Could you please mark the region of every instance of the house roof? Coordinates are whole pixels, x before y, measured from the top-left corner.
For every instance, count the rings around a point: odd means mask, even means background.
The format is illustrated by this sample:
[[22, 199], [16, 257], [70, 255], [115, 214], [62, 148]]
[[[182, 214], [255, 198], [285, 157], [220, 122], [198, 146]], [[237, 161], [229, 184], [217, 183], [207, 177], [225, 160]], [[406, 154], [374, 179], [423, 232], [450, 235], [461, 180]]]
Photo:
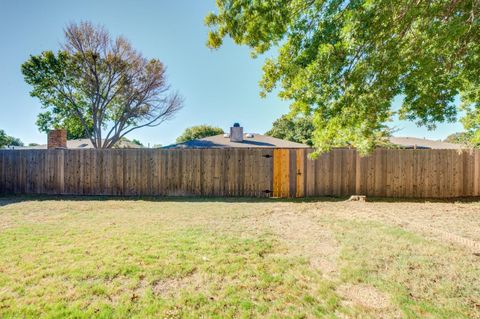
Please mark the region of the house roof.
[[[244, 137], [244, 142], [231, 142], [229, 138], [222, 134], [204, 138], [166, 146], [163, 148], [308, 148], [308, 145], [293, 142], [259, 134], [252, 134], [253, 137]], [[468, 147], [465, 145], [413, 137], [389, 137], [391, 143], [402, 148], [433, 149], [464, 149]], [[67, 149], [90, 149], [94, 147], [89, 139], [67, 140]], [[47, 149], [47, 144], [33, 146], [20, 146], [10, 147], [7, 149]], [[117, 148], [142, 148], [139, 145], [126, 141], [121, 141]], [[243, 135], [247, 136], [248, 134]]]
[[[189, 141], [182, 143], [174, 144], [163, 147], [166, 148], [247, 148], [308, 148], [308, 145], [293, 142], [259, 134], [253, 134], [253, 137], [245, 137], [249, 134], [244, 134], [244, 138], [243, 142], [231, 142], [228, 135], [221, 134], [213, 136]], [[413, 137], [390, 137], [389, 139], [391, 143], [402, 148], [433, 149], [463, 149], [467, 147], [465, 145], [445, 142]]]
[[168, 149], [175, 148], [309, 148], [309, 146], [304, 144], [293, 142], [259, 134], [244, 134], [244, 140], [241, 142], [232, 142], [228, 135], [220, 134], [213, 136], [207, 137], [200, 139], [191, 140], [183, 143], [169, 145], [164, 147]]
[[[67, 149], [90, 149], [94, 148], [92, 143], [91, 143], [90, 139], [86, 138], [84, 139], [67, 140]], [[118, 144], [114, 147], [116, 148], [141, 148], [141, 146], [131, 142], [122, 140], [116, 143]], [[15, 149], [19, 150], [24, 149], [47, 149], [47, 145], [45, 144], [41, 144], [43, 145], [27, 146], [21, 146], [9, 147], [9, 149]]]
[[[78, 149], [93, 148], [93, 144], [91, 143], [90, 139], [85, 139], [67, 140], [67, 148]], [[116, 143], [116, 144], [114, 148], [142, 148], [142, 146], [136, 144], [129, 141], [121, 140]]]
[[465, 145], [445, 142], [438, 140], [439, 141], [421, 138], [411, 137], [390, 137], [389, 139], [391, 143], [404, 148], [432, 149], [462, 149], [467, 148]]

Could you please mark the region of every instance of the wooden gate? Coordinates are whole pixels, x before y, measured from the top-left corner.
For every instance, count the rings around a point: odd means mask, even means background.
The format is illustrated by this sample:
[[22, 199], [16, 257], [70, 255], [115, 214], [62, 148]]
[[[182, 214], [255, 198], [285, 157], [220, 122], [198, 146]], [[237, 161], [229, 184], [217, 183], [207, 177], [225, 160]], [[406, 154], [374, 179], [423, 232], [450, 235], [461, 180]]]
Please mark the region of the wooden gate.
[[306, 167], [307, 155], [310, 150], [304, 149], [275, 149], [273, 157], [274, 161], [273, 170], [273, 197], [285, 198], [298, 197], [304, 197], [306, 188], [305, 167]]

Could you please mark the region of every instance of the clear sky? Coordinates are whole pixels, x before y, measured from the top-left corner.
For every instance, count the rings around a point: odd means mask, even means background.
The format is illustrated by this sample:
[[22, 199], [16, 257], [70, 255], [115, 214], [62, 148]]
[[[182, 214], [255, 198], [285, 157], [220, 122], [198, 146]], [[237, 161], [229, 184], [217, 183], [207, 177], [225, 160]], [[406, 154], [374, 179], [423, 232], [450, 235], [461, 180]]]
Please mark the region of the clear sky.
[[[29, 96], [30, 87], [24, 83], [19, 67], [32, 54], [38, 54], [45, 50], [57, 50], [63, 39], [63, 29], [67, 23], [88, 20], [105, 26], [114, 36], [123, 35], [131, 41], [133, 46], [149, 58], [158, 58], [167, 65], [169, 82], [185, 99], [185, 106], [173, 120], [156, 128], [144, 128], [129, 134], [129, 138], [137, 138], [145, 144], [170, 144], [187, 127], [199, 124], [209, 124], [221, 127], [225, 130], [235, 122], [240, 122], [247, 132], [265, 133], [275, 119], [288, 111], [288, 101], [281, 101], [274, 93], [265, 99], [259, 97], [258, 81], [260, 80], [263, 58], [251, 59], [247, 48], [237, 46], [226, 40], [221, 50], [213, 51], [205, 46], [207, 30], [203, 23], [204, 16], [215, 9], [215, 0], [159, 0], [155, 1], [89, 0], [76, 1], [64, 0], [0, 0], [0, 38], [2, 43], [0, 53], [0, 128], [25, 142], [46, 143], [46, 135], [39, 132], [35, 124], [36, 116], [41, 110], [39, 101]], [[445, 138], [448, 134], [463, 130], [459, 123], [439, 125], [437, 131], [428, 131], [424, 128], [418, 128], [412, 123], [395, 121], [392, 125], [401, 130], [395, 135], [424, 137], [436, 139]]]

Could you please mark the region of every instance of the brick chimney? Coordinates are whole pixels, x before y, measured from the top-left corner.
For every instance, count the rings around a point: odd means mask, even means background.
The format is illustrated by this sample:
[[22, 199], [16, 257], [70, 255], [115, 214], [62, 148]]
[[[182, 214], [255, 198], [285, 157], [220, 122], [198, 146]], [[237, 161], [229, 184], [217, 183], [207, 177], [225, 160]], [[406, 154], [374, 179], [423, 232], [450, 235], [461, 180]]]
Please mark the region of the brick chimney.
[[48, 134], [48, 138], [47, 147], [48, 149], [67, 148], [67, 131], [64, 129], [54, 129], [56, 130], [51, 130]]
[[230, 141], [233, 142], [243, 142], [243, 127], [241, 127], [239, 123], [234, 123], [233, 127], [230, 127]]

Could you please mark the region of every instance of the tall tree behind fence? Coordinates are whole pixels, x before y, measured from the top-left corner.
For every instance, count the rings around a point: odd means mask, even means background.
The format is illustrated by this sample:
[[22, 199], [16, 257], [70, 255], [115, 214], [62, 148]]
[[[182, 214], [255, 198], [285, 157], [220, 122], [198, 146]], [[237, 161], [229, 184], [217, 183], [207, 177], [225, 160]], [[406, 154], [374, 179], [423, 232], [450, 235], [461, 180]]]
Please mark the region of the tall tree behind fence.
[[312, 160], [307, 157], [312, 150], [304, 149], [199, 149], [173, 150], [142, 149], [129, 150], [116, 149], [112, 150], [0, 150], [0, 194], [61, 194], [84, 195], [157, 195], [244, 196], [269, 197], [341, 196], [359, 194], [370, 196], [435, 198], [480, 196], [480, 151], [432, 150], [377, 150], [369, 157], [360, 157], [355, 150], [338, 149]]

